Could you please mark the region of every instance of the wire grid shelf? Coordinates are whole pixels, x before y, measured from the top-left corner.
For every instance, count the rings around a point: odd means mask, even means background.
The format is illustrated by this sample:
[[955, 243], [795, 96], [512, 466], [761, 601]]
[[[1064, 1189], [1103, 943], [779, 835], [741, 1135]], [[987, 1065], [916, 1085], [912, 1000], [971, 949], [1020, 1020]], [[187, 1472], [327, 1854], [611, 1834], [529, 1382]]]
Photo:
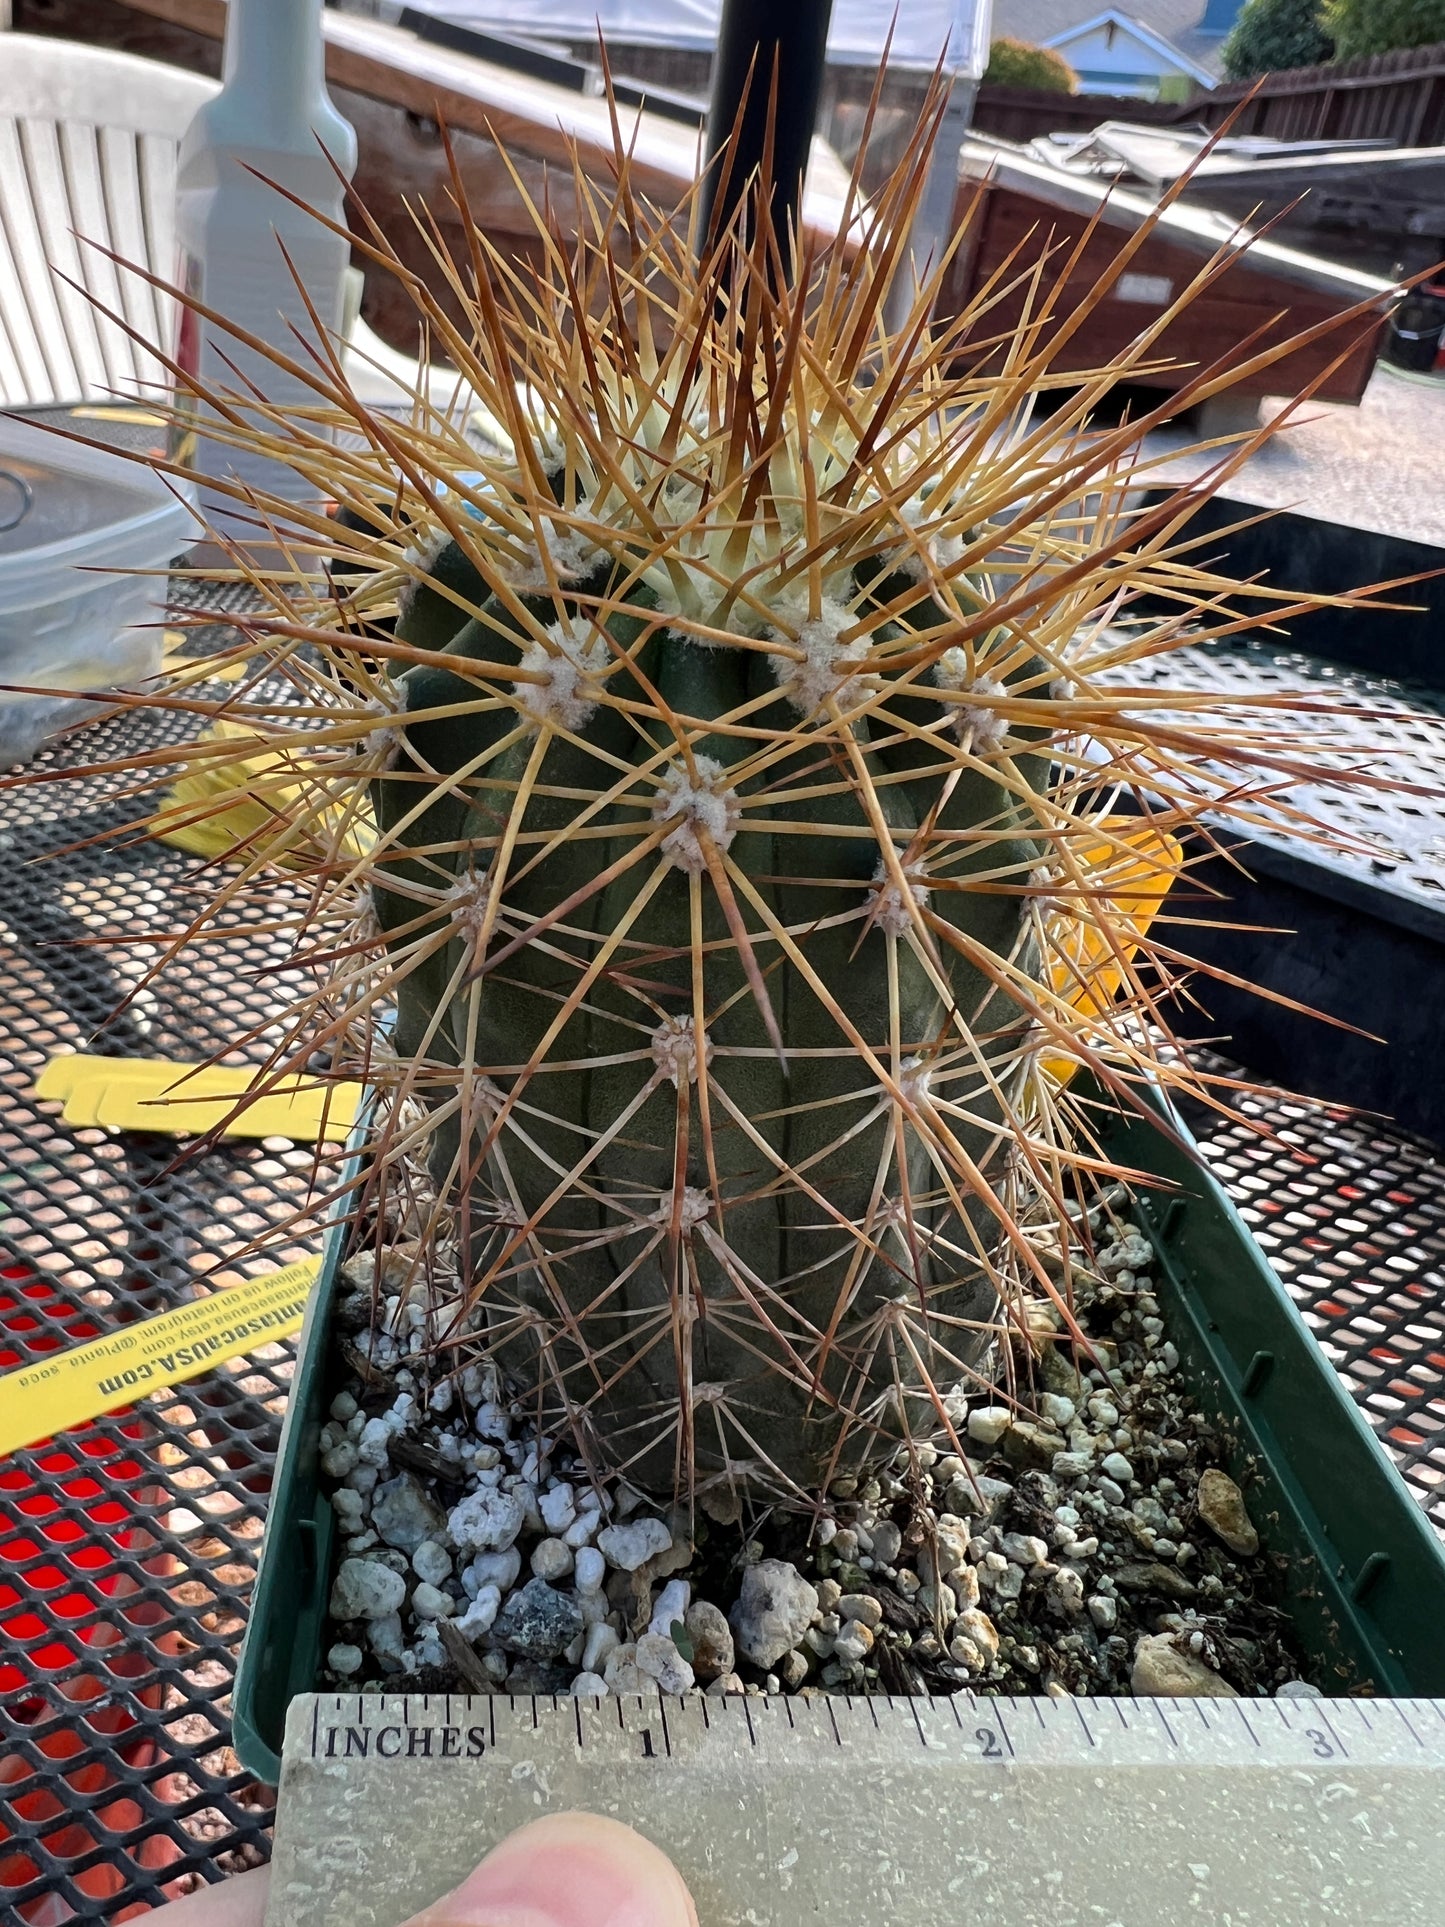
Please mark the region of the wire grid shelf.
[[[229, 1702], [294, 1352], [275, 1344], [0, 1464], [0, 1919], [44, 1927], [75, 1919], [124, 1918], [266, 1856], [271, 1795], [244, 1775], [229, 1745]], [[236, 911], [234, 932], [199, 964], [179, 960], [116, 1016], [147, 960], [94, 939], [178, 927], [198, 901], [200, 863], [154, 842], [91, 843], [92, 837], [143, 818], [146, 806], [102, 767], [110, 754], [181, 735], [187, 724], [150, 718], [102, 723], [48, 760], [82, 757], [92, 772], [80, 783], [11, 795], [4, 836], [9, 865], [0, 905], [0, 1373], [316, 1248], [320, 1233], [297, 1226], [262, 1259], [236, 1267], [229, 1254], [306, 1206], [313, 1154], [284, 1140], [224, 1144], [177, 1168], [174, 1141], [67, 1126], [29, 1090], [46, 1057], [59, 1048], [195, 1058], [259, 1027], [239, 1057], [259, 1057], [291, 974], [260, 926], [264, 905]], [[1204, 1149], [1422, 1504], [1445, 1532], [1445, 1175], [1431, 1149], [1377, 1124], [1266, 1093], [1242, 1106], [1250, 1123], [1201, 1126]]]

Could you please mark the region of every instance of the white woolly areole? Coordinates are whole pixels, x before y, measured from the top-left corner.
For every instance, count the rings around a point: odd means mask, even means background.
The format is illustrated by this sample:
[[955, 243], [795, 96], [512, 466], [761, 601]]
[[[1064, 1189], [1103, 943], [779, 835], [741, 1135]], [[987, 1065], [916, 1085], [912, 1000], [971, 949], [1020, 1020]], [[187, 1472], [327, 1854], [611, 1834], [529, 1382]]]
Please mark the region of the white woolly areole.
[[470, 869], [457, 879], [444, 894], [443, 901], [448, 904], [451, 921], [473, 946], [479, 940], [491, 895], [491, 880], [489, 874]]
[[[512, 588], [523, 593], [547, 593], [554, 583], [564, 585], [575, 582], [590, 572], [605, 552], [589, 537], [574, 529], [564, 527], [551, 518], [542, 518], [540, 544], [535, 538], [523, 542], [524, 559], [505, 568], [505, 578]], [[551, 566], [550, 575], [544, 559], [544, 552]], [[585, 510], [586, 504], [578, 502], [578, 510]]]
[[915, 1057], [904, 1060], [896, 1081], [904, 1099], [916, 1106], [922, 1105], [929, 1095], [930, 1085], [930, 1071], [924, 1060]]
[[[844, 709], [862, 701], [867, 692], [867, 680], [852, 673], [871, 651], [871, 638], [865, 633], [845, 644], [839, 640], [842, 632], [857, 625], [858, 616], [843, 603], [824, 597], [818, 617], [801, 621], [796, 639], [806, 658], [800, 664], [781, 654], [772, 658], [774, 673], [796, 710], [805, 715], [815, 712], [832, 696]], [[783, 642], [791, 640], [781, 631], [771, 631], [772, 640]]]
[[[408, 547], [403, 553], [403, 562], [417, 569], [423, 576], [431, 573], [450, 539], [448, 532], [440, 528], [432, 531], [423, 542]], [[420, 585], [420, 576], [409, 576], [397, 592], [398, 615], [404, 617], [409, 611]]]
[[[678, 1225], [684, 1234], [689, 1233], [707, 1218], [711, 1210], [711, 1198], [708, 1192], [692, 1186], [686, 1186], [678, 1202]], [[660, 1226], [671, 1226], [674, 1218], [674, 1195], [670, 1192], [660, 1194], [658, 1204], [651, 1216], [651, 1222]]]
[[889, 935], [899, 937], [912, 927], [916, 917], [928, 903], [931, 891], [919, 881], [921, 873], [911, 869], [905, 869], [906, 895], [896, 882], [886, 864], [881, 859], [873, 881], [877, 887], [873, 919]]
[[[651, 1047], [658, 1074], [679, 1088], [696, 1081], [698, 1076], [698, 1049], [693, 1018], [689, 1016], [668, 1016], [652, 1032]], [[714, 1046], [705, 1031], [702, 1040], [702, 1062], [704, 1069], [711, 1060]]]
[[561, 624], [554, 624], [545, 631], [551, 647], [540, 640], [532, 644], [521, 658], [520, 667], [530, 673], [545, 676], [546, 682], [518, 682], [513, 685], [514, 700], [538, 725], [549, 723], [574, 732], [582, 729], [591, 718], [603, 693], [597, 679], [611, 658], [604, 638], [595, 632], [583, 640]]
[[[1003, 746], [1010, 726], [1006, 718], [985, 704], [954, 705], [951, 726], [965, 752], [981, 756], [995, 752]], [[995, 699], [1008, 698], [1009, 692], [1005, 684], [986, 676], [970, 677], [967, 655], [962, 649], [950, 648], [938, 659], [934, 669], [935, 683], [942, 689]]]
[[[923, 583], [931, 573], [947, 575], [962, 558], [966, 544], [965, 534], [942, 529], [935, 529], [922, 538], [923, 555], [913, 546], [903, 552], [895, 565], [896, 571], [914, 582]], [[932, 498], [917, 497], [901, 506], [899, 513], [902, 520], [912, 528], [939, 521], [944, 511], [933, 505]]]
[[1063, 881], [1063, 872], [1052, 864], [1041, 864], [1028, 874], [1027, 887], [1034, 908], [1040, 917], [1061, 914], [1065, 907], [1057, 893], [1059, 884]]
[[677, 866], [695, 875], [707, 868], [699, 834], [705, 831], [718, 851], [725, 851], [733, 840], [742, 808], [735, 789], [726, 786], [723, 766], [710, 757], [699, 756], [694, 759], [698, 779], [694, 785], [683, 765], [669, 767], [653, 799], [651, 811], [655, 823], [676, 822], [676, 826], [662, 842], [662, 854]]
[[379, 719], [368, 733], [367, 744], [369, 753], [380, 756], [381, 768], [386, 769], [393, 767], [401, 751], [403, 738], [397, 722], [400, 712], [397, 705], [383, 696], [371, 698], [365, 705], [365, 713]]

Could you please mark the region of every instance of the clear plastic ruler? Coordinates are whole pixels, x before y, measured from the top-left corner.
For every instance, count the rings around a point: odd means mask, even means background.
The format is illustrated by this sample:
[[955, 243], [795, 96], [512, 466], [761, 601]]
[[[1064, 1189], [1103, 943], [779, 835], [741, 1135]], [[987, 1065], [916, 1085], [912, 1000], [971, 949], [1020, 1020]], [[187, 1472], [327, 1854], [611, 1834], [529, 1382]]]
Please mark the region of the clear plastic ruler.
[[371, 1695], [303, 1695], [290, 1705], [277, 1814], [269, 1927], [393, 1927], [455, 1885], [499, 1838], [543, 1812], [577, 1807], [612, 1815], [637, 1827], [671, 1854], [694, 1891], [702, 1927], [800, 1927], [800, 1923], [995, 1922], [1001, 1927], [1387, 1927], [1445, 1922], [1445, 1700], [1159, 1700], [986, 1698], [964, 1693], [952, 1698], [562, 1698]]

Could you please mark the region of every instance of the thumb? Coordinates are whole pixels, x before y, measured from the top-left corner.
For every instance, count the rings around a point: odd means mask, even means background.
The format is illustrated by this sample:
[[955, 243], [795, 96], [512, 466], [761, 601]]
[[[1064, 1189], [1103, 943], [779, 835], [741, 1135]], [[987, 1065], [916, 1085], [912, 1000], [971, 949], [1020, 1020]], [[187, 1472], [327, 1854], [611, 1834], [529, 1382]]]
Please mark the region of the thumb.
[[681, 1877], [666, 1855], [630, 1827], [595, 1814], [573, 1812], [542, 1817], [510, 1835], [454, 1890], [415, 1917], [408, 1927], [698, 1927], [696, 1909]]

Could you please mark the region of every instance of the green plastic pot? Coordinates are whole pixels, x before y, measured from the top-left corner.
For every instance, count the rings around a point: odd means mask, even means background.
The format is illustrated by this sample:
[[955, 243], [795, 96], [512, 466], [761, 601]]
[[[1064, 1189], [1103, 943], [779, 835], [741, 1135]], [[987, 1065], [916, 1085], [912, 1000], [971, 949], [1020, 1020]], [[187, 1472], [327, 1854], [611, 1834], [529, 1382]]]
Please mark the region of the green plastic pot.
[[[1227, 1438], [1229, 1470], [1243, 1484], [1266, 1546], [1283, 1562], [1284, 1600], [1315, 1679], [1327, 1692], [1370, 1688], [1382, 1695], [1445, 1696], [1445, 1549], [1375, 1439], [1220, 1185], [1190, 1154], [1188, 1130], [1174, 1118], [1177, 1142], [1143, 1118], [1117, 1115], [1105, 1135], [1106, 1150], [1120, 1165], [1155, 1177], [1158, 1189], [1141, 1189], [1136, 1205], [1158, 1250], [1157, 1293], [1189, 1392]], [[318, 1441], [340, 1370], [330, 1339], [330, 1311], [343, 1254], [343, 1230], [334, 1227], [300, 1340], [297, 1369], [280, 1445], [269, 1522], [233, 1699], [234, 1745], [245, 1766], [267, 1785], [277, 1782], [286, 1709], [291, 1697], [318, 1687], [335, 1521], [319, 1475]]]

